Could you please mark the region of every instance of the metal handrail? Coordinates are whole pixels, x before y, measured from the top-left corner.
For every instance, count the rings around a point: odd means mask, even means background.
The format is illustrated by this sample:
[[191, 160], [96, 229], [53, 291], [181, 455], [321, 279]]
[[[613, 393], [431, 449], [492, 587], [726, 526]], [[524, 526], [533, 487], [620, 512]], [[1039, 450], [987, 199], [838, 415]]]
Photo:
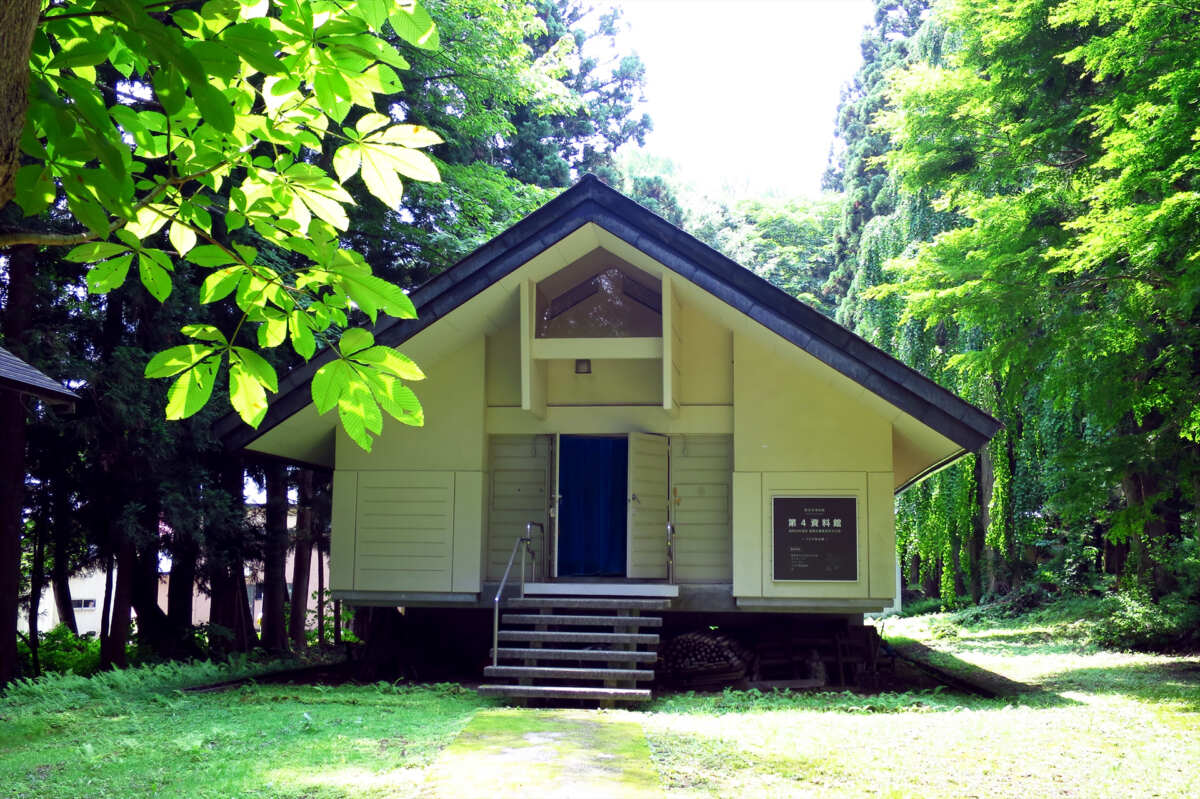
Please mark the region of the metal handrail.
[[674, 585], [676, 581], [675, 570], [675, 539], [676, 531], [674, 523], [669, 521], [666, 524], [666, 550], [667, 580], [669, 585]]
[[498, 667], [498, 649], [499, 615], [500, 603], [504, 589], [512, 569], [513, 563], [519, 549], [524, 546], [520, 563], [520, 594], [523, 598], [525, 594], [525, 561], [527, 555], [533, 555], [530, 546], [532, 539], [532, 531], [535, 526], [544, 533], [544, 526], [540, 523], [531, 521], [526, 524], [526, 535], [516, 540], [494, 598], [493, 631], [493, 665]]

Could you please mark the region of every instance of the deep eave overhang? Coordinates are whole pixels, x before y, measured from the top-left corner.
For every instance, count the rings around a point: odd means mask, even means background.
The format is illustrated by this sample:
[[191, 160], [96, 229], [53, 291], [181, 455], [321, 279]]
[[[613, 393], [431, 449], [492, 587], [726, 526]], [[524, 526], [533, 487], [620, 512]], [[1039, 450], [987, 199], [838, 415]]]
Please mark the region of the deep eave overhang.
[[72, 406], [79, 397], [54, 380], [0, 346], [0, 390], [9, 390], [36, 397], [48, 403]]
[[[582, 226], [593, 223], [636, 248], [960, 446], [965, 453], [979, 450], [1000, 429], [1000, 422], [687, 233], [588, 175], [550, 202], [412, 292], [417, 319], [384, 319], [373, 330], [380, 344], [399, 346]], [[334, 357], [326, 350], [281, 378], [279, 390], [258, 430], [250, 428], [231, 412], [216, 423], [215, 431], [228, 449], [239, 450], [312, 402], [307, 387], [315, 371]]]

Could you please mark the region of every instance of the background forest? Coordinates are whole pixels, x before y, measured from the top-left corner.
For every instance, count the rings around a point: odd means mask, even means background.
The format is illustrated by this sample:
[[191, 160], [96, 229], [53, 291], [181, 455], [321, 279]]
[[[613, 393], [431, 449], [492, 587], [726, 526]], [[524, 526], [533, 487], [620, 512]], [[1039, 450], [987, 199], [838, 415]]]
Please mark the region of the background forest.
[[[394, 38], [409, 67], [388, 108], [445, 140], [430, 150], [442, 182], [409, 182], [400, 211], [364, 200], [353, 208], [345, 239], [379, 275], [406, 288], [421, 284], [589, 171], [1000, 419], [1005, 426], [988, 447], [905, 493], [898, 501], [897, 533], [908, 603], [925, 599], [945, 608], [997, 601], [1016, 612], [1062, 593], [1103, 596], [1107, 644], [1157, 648], [1200, 645], [1200, 227], [1200, 116], [1200, 8], [1109, 0], [1027, 0], [1020, 2], [878, 0], [874, 24], [863, 33], [861, 69], [843, 94], [823, 197], [712, 198], [700, 195], [669, 160], [635, 149], [653, 125], [641, 102], [646, 76], [640, 59], [618, 47], [619, 13], [575, 0], [428, 0], [443, 46], [431, 51]], [[208, 430], [223, 408], [207, 408], [184, 421], [165, 422], [163, 386], [142, 377], [146, 361], [186, 321], [228, 322], [221, 307], [194, 302], [203, 271], [180, 263], [175, 285], [193, 285], [161, 302], [132, 282], [101, 296], [86, 293], [86, 267], [62, 257], [66, 250], [23, 244], [5, 250], [0, 344], [51, 375], [81, 385], [82, 401], [70, 415], [39, 407], [29, 419], [21, 598], [32, 622], [45, 584], [71, 627], [70, 574], [99, 567], [110, 575], [94, 667], [125, 664], [128, 657], [178, 657], [262, 647], [278, 652], [305, 646], [302, 611], [286, 617], [284, 560], [289, 548], [310, 555], [326, 533], [326, 475], [228, 461]], [[212, 599], [212, 624], [199, 634], [191, 625], [192, 592], [173, 590], [165, 613], [157, 605], [158, 570], [167, 562], [174, 587], [199, 583]], [[241, 576], [249, 562], [263, 563], [266, 584], [261, 632], [254, 629]], [[247, 469], [267, 494], [262, 523], [250, 525], [241, 504]], [[41, 668], [36, 622], [21, 646], [25, 673]], [[50, 232], [62, 229], [66, 212], [49, 207], [36, 220]], [[294, 531], [286, 526], [289, 487], [302, 512]], [[368, 196], [362, 177], [352, 175], [343, 186], [355, 199]], [[0, 230], [16, 221], [11, 203], [0, 211]], [[136, 650], [129, 638], [131, 609], [137, 612]], [[279, 370], [291, 363], [276, 352], [267, 356]]]

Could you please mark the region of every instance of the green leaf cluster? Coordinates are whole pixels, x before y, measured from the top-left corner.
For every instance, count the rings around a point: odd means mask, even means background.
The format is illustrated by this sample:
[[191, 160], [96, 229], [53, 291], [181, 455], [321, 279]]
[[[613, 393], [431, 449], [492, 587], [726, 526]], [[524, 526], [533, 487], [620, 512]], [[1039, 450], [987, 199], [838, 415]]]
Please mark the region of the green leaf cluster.
[[[402, 202], [402, 178], [437, 182], [439, 169], [423, 149], [442, 141], [434, 131], [400, 120], [390, 100], [401, 87], [397, 72], [409, 66], [397, 45], [433, 52], [440, 48], [437, 28], [427, 11], [415, 0], [217, 0], [180, 6], [125, 0], [73, 0], [51, 4], [41, 16], [30, 60], [31, 92], [14, 199], [29, 216], [64, 206], [87, 231], [59, 238], [78, 242], [67, 258], [90, 265], [88, 291], [104, 294], [124, 284], [135, 262], [141, 283], [159, 302], [168, 299], [178, 263], [210, 271], [200, 290], [201, 303], [231, 301], [239, 311], [226, 332], [207, 325], [186, 325], [181, 332], [193, 343], [167, 349], [151, 360], [146, 376], [175, 378], [169, 391], [168, 418], [187, 418], [206, 404], [222, 369], [228, 369], [231, 404], [249, 424], [258, 425], [266, 412], [266, 392], [277, 391], [275, 371], [260, 355], [237, 343], [242, 330], [256, 331], [258, 348], [289, 344], [303, 359], [312, 357], [323, 340], [354, 323], [351, 311], [411, 318], [415, 310], [404, 292], [375, 275], [362, 256], [338, 243], [355, 201], [340, 183], [359, 174], [371, 194], [393, 210]], [[354, 440], [366, 447], [378, 396], [394, 404], [397, 392], [368, 382], [395, 376], [375, 362], [336, 371], [360, 402], [339, 412]], [[286, 259], [264, 257], [265, 250], [287, 253]]]
[[[982, 0], [946, 0], [903, 47], [907, 55], [864, 92], [884, 97], [862, 134], [884, 142], [870, 162], [884, 177], [875, 194], [864, 172], [852, 188], [874, 197], [853, 254], [853, 281], [838, 316], [884, 347], [1000, 416], [1007, 426], [976, 469], [976, 508], [965, 512], [949, 472], [901, 503], [901, 538], [924, 572], [931, 560], [973, 579], [952, 548], [937, 552], [965, 517], [977, 520], [972, 535], [1013, 566], [1010, 579], [1031, 572], [1040, 558], [1093, 561], [1089, 568], [1122, 569], [1161, 596], [1185, 588], [1170, 554], [1192, 533], [1200, 504], [1200, 393], [1200, 273], [1196, 227], [1200, 156], [1193, 109], [1200, 101], [1198, 11], [1185, 5], [1138, 4], [1129, 0], [1036, 0], [1000, 5]], [[952, 594], [942, 573], [942, 597]], [[880, 10], [900, 3], [880, 0]]]

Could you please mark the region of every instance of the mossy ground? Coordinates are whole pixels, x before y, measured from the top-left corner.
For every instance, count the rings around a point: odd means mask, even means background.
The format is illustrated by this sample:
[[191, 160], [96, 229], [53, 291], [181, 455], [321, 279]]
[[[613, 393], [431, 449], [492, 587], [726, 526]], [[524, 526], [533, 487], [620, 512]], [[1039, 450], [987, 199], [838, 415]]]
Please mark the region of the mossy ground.
[[493, 709], [480, 711], [433, 765], [422, 797], [432, 799], [457, 799], [479, 796], [535, 796], [541, 799], [588, 797], [618, 797], [657, 799], [663, 796], [640, 723], [626, 714], [606, 713], [602, 711]]

